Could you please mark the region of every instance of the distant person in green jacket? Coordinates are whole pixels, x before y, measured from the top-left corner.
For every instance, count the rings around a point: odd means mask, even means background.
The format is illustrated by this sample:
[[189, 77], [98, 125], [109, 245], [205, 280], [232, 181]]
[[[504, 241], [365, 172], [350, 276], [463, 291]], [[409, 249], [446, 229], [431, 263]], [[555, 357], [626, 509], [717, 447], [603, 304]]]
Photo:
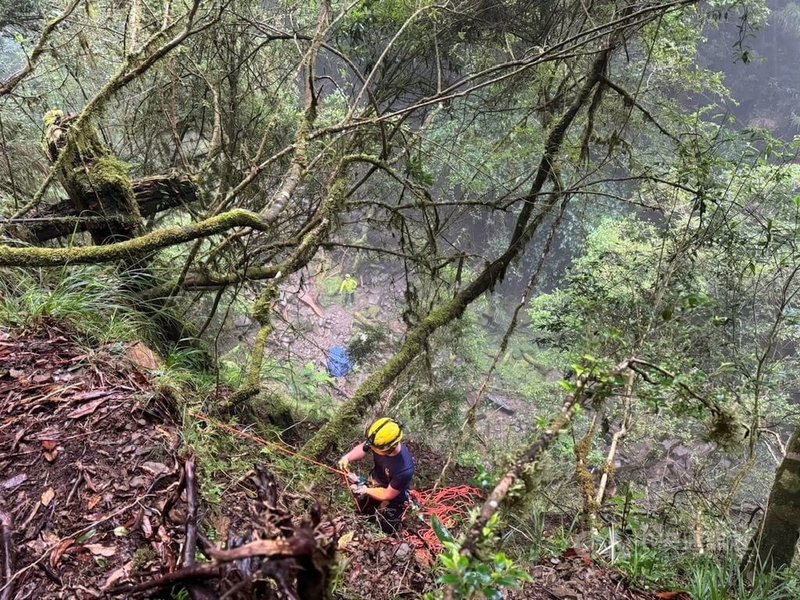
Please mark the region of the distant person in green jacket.
[[341, 284], [338, 292], [343, 295], [343, 304], [346, 305], [355, 303], [355, 294], [358, 284], [357, 280], [349, 274], [346, 274], [344, 279]]

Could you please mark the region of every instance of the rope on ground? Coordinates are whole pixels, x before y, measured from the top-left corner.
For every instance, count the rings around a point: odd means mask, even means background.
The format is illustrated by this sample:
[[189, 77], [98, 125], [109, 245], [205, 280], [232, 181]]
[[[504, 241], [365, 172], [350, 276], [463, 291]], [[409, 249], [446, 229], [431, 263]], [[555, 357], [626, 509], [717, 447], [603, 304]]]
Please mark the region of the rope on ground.
[[268, 447], [293, 458], [301, 460], [343, 477], [346, 488], [350, 491], [355, 503], [356, 499], [351, 489], [347, 471], [334, 468], [326, 464], [322, 463], [298, 453], [283, 445], [269, 441], [255, 434], [240, 430], [202, 413], [190, 412], [193, 417], [208, 424], [228, 432], [240, 438]]
[[431, 565], [435, 560], [437, 555], [443, 551], [444, 547], [430, 523], [434, 516], [446, 529], [451, 529], [468, 519], [470, 509], [481, 499], [483, 494], [481, 489], [464, 485], [425, 491], [417, 490], [410, 490], [411, 498], [419, 507], [419, 512], [425, 523], [415, 528], [408, 527], [403, 530], [403, 537], [405, 542], [414, 547], [418, 558], [424, 564]]

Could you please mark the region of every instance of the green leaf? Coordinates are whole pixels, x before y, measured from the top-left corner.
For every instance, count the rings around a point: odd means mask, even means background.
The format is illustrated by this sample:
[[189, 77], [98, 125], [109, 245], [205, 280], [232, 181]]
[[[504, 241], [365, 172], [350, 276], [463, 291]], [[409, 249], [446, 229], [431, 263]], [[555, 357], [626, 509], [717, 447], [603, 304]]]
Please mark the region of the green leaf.
[[457, 575], [453, 573], [446, 573], [439, 578], [440, 583], [456, 587], [460, 587], [462, 582], [461, 578]]
[[76, 539], [75, 544], [78, 545], [82, 544], [86, 542], [96, 535], [97, 531], [96, 529], [91, 529], [80, 536]]
[[439, 541], [443, 542], [454, 542], [454, 539], [450, 533], [441, 523], [435, 516], [431, 518], [431, 524], [434, 531]]

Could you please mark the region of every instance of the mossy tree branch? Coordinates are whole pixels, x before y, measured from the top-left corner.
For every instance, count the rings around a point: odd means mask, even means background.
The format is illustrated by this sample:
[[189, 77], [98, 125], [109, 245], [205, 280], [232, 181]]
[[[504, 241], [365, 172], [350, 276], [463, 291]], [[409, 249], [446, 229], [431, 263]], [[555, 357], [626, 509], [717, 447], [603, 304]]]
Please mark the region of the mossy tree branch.
[[[335, 215], [342, 207], [346, 190], [345, 167], [349, 162], [339, 159], [330, 177], [326, 197], [320, 204], [299, 245], [281, 267], [275, 277], [270, 280], [253, 305], [252, 314], [260, 328], [255, 340], [244, 385], [232, 395], [225, 408], [229, 409], [258, 394], [260, 390], [261, 370], [267, 339], [274, 328], [271, 319], [273, 307], [279, 296], [279, 286], [293, 273], [305, 267], [326, 239]], [[300, 184], [308, 168], [308, 150], [309, 138], [317, 116], [317, 98], [314, 85], [317, 57], [329, 27], [331, 6], [328, 0], [323, 0], [319, 7], [316, 30], [306, 55], [304, 85], [304, 111], [302, 120], [295, 136], [294, 157], [281, 185], [261, 213], [262, 219], [268, 223], [275, 221], [282, 212]]]
[[260, 326], [253, 348], [244, 385], [231, 396], [224, 408], [228, 410], [257, 395], [261, 388], [261, 371], [265, 349], [269, 334], [273, 331], [271, 316], [274, 305], [279, 296], [279, 286], [292, 274], [305, 267], [328, 236], [334, 217], [343, 205], [347, 186], [344, 160], [340, 162], [333, 175], [334, 178], [309, 230], [303, 237], [302, 241], [287, 260], [277, 268], [275, 275], [268, 283], [253, 305], [252, 312], [253, 318]]
[[533, 291], [538, 282], [542, 269], [551, 249], [553, 241], [559, 228], [569, 200], [569, 196], [565, 196], [558, 214], [554, 219], [538, 261], [532, 272], [521, 298], [513, 311], [511, 319], [502, 339], [497, 352], [494, 356], [491, 365], [483, 377], [474, 399], [469, 407], [455, 443], [449, 453], [434, 487], [439, 487], [444, 478], [456, 452], [460, 450], [467, 436], [468, 428], [474, 431], [477, 408], [485, 397], [496, 368], [505, 355], [510, 341], [516, 330], [519, 322], [519, 314], [527, 306]]
[[[42, 242], [83, 231], [102, 225], [107, 221], [124, 221], [135, 217], [120, 215], [101, 215], [91, 211], [77, 211], [71, 199], [44, 207], [29, 217], [15, 219], [0, 219], [0, 226], [19, 226], [20, 232], [15, 232], [11, 227], [9, 232], [16, 237]], [[132, 182], [133, 194], [141, 216], [149, 216], [182, 205], [197, 202], [197, 189], [193, 181], [186, 177], [176, 174], [145, 177]]]
[[218, 290], [227, 286], [238, 285], [248, 281], [259, 281], [275, 278], [281, 271], [282, 264], [263, 267], [251, 267], [224, 273], [205, 270], [201, 272], [190, 272], [183, 278], [177, 278], [172, 281], [162, 285], [145, 290], [139, 294], [142, 299], [147, 300], [172, 297], [181, 290]]
[[265, 225], [260, 216], [250, 211], [239, 209], [235, 209], [221, 215], [182, 227], [166, 228], [126, 241], [107, 245], [69, 248], [13, 248], [6, 246], [0, 246], [0, 266], [42, 267], [78, 264], [93, 264], [123, 260], [146, 255], [152, 252], [197, 239], [204, 238], [221, 233], [235, 227], [248, 227], [258, 230], [265, 230]]

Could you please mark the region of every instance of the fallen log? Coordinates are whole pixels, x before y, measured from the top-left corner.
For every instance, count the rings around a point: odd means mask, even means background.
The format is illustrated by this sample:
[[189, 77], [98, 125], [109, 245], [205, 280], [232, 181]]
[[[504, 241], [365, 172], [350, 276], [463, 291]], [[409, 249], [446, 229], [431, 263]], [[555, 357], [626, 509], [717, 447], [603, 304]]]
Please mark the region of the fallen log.
[[[118, 214], [106, 215], [87, 210], [80, 213], [71, 200], [65, 200], [45, 207], [25, 218], [9, 219], [0, 219], [0, 226], [9, 225], [8, 231], [15, 237], [30, 243], [39, 243], [76, 233], [114, 226], [131, 226], [137, 219]], [[198, 199], [196, 186], [189, 178], [178, 174], [169, 174], [138, 179], [132, 182], [134, 197], [142, 218], [176, 207], [194, 203]]]

